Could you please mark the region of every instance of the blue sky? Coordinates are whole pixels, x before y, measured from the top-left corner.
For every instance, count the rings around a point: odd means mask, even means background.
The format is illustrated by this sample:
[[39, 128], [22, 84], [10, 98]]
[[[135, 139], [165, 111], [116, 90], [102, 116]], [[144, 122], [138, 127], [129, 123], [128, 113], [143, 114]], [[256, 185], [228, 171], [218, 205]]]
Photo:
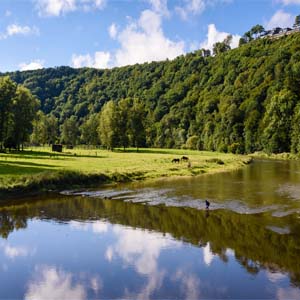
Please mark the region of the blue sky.
[[211, 48], [214, 42], [223, 40], [229, 33], [233, 35], [232, 47], [236, 46], [240, 36], [254, 25], [261, 24], [266, 28], [292, 26], [296, 15], [300, 15], [300, 0], [0, 0], [0, 72], [33, 69], [66, 65], [77, 67], [87, 66], [101, 68], [120, 66], [148, 61], [170, 59], [182, 54], [201, 48]]

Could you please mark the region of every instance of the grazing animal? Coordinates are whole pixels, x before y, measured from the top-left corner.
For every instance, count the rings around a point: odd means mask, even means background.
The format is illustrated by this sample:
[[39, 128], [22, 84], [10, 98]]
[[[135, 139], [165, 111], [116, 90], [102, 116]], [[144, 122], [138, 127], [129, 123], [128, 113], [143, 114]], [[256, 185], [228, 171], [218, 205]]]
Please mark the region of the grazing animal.
[[210, 203], [207, 199], [206, 201], [205, 199], [206, 209], [209, 209]]
[[180, 161], [181, 160], [177, 158], [173, 158], [175, 159], [172, 159], [172, 163], [179, 163]]
[[182, 156], [181, 159], [181, 161], [189, 161], [189, 158], [185, 156]]

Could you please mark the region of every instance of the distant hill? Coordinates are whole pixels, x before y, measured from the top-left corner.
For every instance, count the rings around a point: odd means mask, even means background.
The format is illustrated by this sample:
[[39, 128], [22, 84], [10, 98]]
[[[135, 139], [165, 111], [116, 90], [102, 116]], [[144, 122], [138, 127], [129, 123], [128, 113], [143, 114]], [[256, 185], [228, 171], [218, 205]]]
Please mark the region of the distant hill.
[[75, 69], [68, 67], [61, 67], [30, 71], [8, 73], [13, 80], [28, 87], [41, 101], [41, 109], [47, 114], [53, 114], [58, 118], [60, 123], [71, 116], [75, 116], [79, 125], [88, 120], [89, 116], [100, 111], [105, 102], [112, 100], [118, 100], [129, 97], [138, 98], [144, 102], [147, 110], [148, 131], [147, 142], [149, 146], [180, 148], [188, 142], [187, 146], [200, 149], [226, 151], [241, 153], [263, 150], [270, 152], [300, 151], [300, 34], [296, 33], [277, 39], [259, 39], [213, 57], [202, 57], [202, 51], [193, 52], [170, 61], [148, 63], [105, 70], [99, 70], [87, 68]]

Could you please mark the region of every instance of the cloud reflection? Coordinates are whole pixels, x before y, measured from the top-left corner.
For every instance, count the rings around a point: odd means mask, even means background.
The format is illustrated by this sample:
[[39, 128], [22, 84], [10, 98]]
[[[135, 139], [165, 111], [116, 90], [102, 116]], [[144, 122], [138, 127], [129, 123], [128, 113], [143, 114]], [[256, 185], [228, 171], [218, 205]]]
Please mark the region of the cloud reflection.
[[272, 272], [268, 271], [267, 270], [266, 275], [270, 282], [275, 283], [277, 283], [283, 280], [288, 278], [286, 274], [278, 272]]
[[87, 231], [91, 231], [94, 233], [99, 234], [108, 232], [109, 226], [107, 222], [100, 221], [97, 221], [89, 223], [82, 222], [76, 221], [70, 221], [69, 224], [70, 228], [74, 230]]
[[10, 244], [6, 243], [1, 243], [0, 246], [1, 249], [2, 247], [5, 256], [11, 259], [15, 259], [17, 257], [25, 257], [31, 255], [36, 251], [34, 250], [35, 249], [31, 250], [29, 248], [22, 246], [11, 246]]
[[200, 299], [200, 280], [196, 275], [183, 272], [182, 270], [178, 270], [175, 275], [174, 279], [180, 281], [180, 288], [184, 295], [185, 295], [185, 299], [192, 299], [190, 300]]
[[53, 300], [57, 299], [64, 300], [83, 300], [87, 298], [85, 290], [82, 284], [74, 284], [72, 274], [63, 271], [51, 266], [45, 266], [41, 267], [36, 267], [36, 279], [28, 284], [28, 289], [25, 296], [25, 300], [49, 299]]
[[292, 300], [296, 300], [300, 299], [300, 290], [298, 289], [293, 288], [289, 287], [290, 288], [279, 288], [277, 291], [277, 299], [280, 300], [288, 300], [286, 299]]
[[204, 247], [203, 248], [203, 259], [204, 263], [208, 266], [210, 266], [215, 257], [215, 256], [212, 252], [211, 250], [210, 243], [206, 243], [208, 244]]
[[107, 248], [105, 256], [108, 261], [110, 261], [116, 256], [120, 257], [124, 262], [127, 265], [133, 266], [138, 273], [144, 276], [147, 276], [147, 283], [141, 287], [140, 291], [134, 294], [127, 290], [125, 293], [125, 298], [145, 299], [149, 299], [152, 293], [161, 288], [166, 272], [165, 270], [160, 270], [158, 266], [158, 259], [163, 249], [170, 247], [174, 248], [178, 247], [182, 244], [173, 240], [172, 240], [170, 236], [164, 236], [158, 233], [144, 231], [139, 229], [124, 228], [119, 226], [114, 226], [113, 230], [117, 238], [116, 244]]

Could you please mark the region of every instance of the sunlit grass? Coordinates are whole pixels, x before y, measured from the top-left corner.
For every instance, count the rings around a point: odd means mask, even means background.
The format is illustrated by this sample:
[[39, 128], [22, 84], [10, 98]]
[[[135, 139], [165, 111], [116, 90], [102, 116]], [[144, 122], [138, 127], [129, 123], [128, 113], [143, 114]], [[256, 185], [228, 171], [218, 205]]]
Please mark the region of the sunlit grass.
[[[93, 178], [93, 182], [97, 182], [96, 177], [100, 176], [103, 180], [112, 181], [134, 180], [147, 179], [170, 176], [193, 176], [207, 173], [224, 171], [238, 168], [249, 161], [249, 157], [240, 155], [227, 154], [214, 152], [183, 150], [157, 149], [139, 149], [138, 152], [134, 149], [127, 149], [125, 152], [121, 150], [117, 150], [113, 152], [99, 149], [85, 149], [80, 147], [70, 150], [66, 150], [62, 153], [52, 153], [49, 147], [27, 148], [24, 152], [0, 153], [0, 189], [29, 186], [36, 182], [38, 186], [51, 177], [54, 187], [59, 183], [55, 176], [59, 177], [61, 181], [71, 176], [76, 184], [82, 183], [74, 178], [76, 173], [84, 185], [85, 178]], [[189, 157], [189, 162], [172, 163], [172, 158], [180, 158], [184, 155]], [[68, 184], [72, 186], [72, 180], [67, 180]]]

